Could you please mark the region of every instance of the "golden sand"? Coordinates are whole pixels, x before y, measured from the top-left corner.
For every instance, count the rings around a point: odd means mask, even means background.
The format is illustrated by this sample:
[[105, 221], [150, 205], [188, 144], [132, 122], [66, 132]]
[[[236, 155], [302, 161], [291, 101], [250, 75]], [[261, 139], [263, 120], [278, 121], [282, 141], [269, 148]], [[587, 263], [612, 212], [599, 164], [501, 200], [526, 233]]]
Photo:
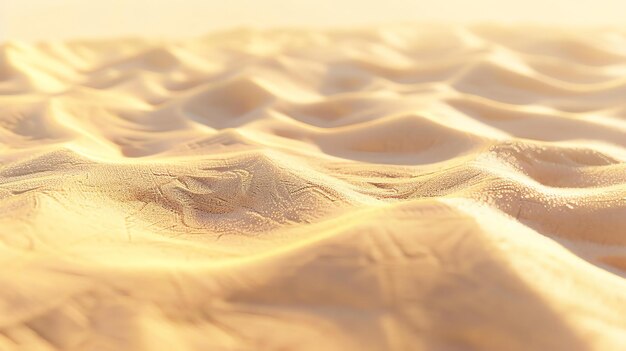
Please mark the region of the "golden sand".
[[573, 31], [539, 28], [424, 26], [317, 32], [301, 30], [229, 31], [187, 40], [164, 41], [139, 39], [32, 44], [6, 43], [0, 49], [0, 350], [177, 350], [520, 350], [624, 350], [626, 341], [626, 33], [615, 30]]

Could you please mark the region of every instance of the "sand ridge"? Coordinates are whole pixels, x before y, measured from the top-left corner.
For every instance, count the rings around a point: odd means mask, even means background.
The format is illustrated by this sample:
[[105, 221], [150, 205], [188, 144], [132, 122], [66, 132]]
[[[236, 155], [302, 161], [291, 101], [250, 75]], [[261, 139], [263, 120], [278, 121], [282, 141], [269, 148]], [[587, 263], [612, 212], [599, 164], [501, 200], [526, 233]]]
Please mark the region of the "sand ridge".
[[615, 30], [546, 30], [535, 27], [498, 27], [392, 26], [350, 30], [234, 30], [183, 40], [128, 39], [39, 43], [4, 43], [0, 48], [0, 244], [0, 350], [617, 350], [626, 345], [626, 117], [623, 97], [626, 92], [626, 33]]

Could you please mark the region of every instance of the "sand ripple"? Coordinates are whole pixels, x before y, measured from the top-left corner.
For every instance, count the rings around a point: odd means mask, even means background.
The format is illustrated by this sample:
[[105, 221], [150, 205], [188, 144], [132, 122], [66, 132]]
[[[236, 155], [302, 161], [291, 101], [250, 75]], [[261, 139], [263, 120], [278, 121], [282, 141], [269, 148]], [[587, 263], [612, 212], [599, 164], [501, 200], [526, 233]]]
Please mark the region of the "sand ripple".
[[577, 31], [482, 26], [455, 28], [425, 26], [318, 32], [296, 30], [230, 31], [172, 43], [139, 39], [32, 44], [8, 43], [0, 47], [0, 271], [0, 350], [621, 350], [626, 341], [626, 34], [615, 30]]

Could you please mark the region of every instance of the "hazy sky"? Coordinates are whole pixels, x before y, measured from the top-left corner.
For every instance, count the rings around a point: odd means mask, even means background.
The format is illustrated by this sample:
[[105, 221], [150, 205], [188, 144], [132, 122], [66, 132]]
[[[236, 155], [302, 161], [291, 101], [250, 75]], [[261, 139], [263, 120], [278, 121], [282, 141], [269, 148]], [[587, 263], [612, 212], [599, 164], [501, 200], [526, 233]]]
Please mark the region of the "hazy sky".
[[242, 26], [260, 27], [275, 26], [321, 26], [358, 25], [376, 23], [422, 21], [466, 21], [531, 22], [548, 24], [623, 25], [626, 14], [626, 0], [391, 0], [191, 0], [0, 0], [0, 40], [13, 39], [25, 40], [56, 39], [76, 37], [115, 36], [134, 34], [175, 36], [206, 33], [211, 30]]

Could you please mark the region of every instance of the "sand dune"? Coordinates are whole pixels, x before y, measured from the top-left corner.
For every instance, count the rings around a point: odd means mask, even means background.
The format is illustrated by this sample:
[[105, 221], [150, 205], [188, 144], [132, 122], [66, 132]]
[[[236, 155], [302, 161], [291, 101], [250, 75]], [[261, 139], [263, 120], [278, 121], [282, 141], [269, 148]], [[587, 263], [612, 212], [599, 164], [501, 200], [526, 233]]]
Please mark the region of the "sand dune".
[[11, 42], [0, 46], [0, 281], [0, 350], [622, 350], [626, 344], [626, 108], [626, 33], [615, 30], [566, 30], [525, 27], [466, 27], [422, 26], [317, 32], [301, 30], [229, 31], [186, 40], [168, 41], [136, 39], [30, 44]]

